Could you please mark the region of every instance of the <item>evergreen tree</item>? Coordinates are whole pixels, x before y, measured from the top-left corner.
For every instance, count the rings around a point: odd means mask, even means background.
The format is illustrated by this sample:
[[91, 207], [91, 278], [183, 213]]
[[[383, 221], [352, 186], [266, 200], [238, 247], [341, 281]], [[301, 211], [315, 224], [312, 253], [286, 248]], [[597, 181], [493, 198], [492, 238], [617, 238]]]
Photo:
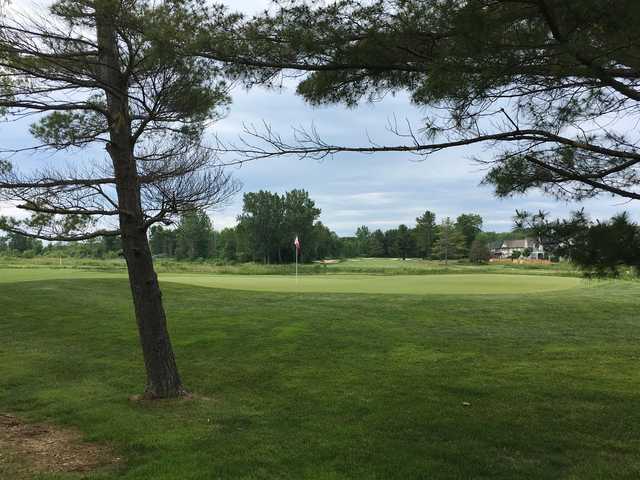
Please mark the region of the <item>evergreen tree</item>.
[[446, 264], [451, 259], [459, 258], [465, 250], [465, 239], [460, 230], [456, 228], [454, 223], [449, 217], [445, 217], [439, 226], [438, 231], [438, 237], [434, 245], [434, 254], [444, 261]]
[[418, 255], [426, 259], [431, 258], [434, 243], [436, 239], [436, 232], [437, 228], [436, 221], [436, 214], [430, 211], [425, 211], [424, 214], [416, 219], [415, 235], [418, 252]]
[[[230, 62], [228, 71], [252, 83], [271, 80], [281, 70], [301, 70], [297, 92], [314, 105], [340, 102], [349, 105], [405, 90], [414, 104], [437, 108], [444, 114], [398, 136], [411, 141], [395, 145], [337, 146], [309, 132], [293, 145], [286, 145], [277, 134], [265, 136], [270, 146], [246, 152], [249, 157], [289, 154], [316, 158], [343, 152], [412, 152], [427, 157], [444, 149], [479, 143], [494, 143], [492, 164], [485, 179], [501, 197], [538, 189], [560, 198], [583, 199], [604, 193], [640, 200], [638, 166], [640, 141], [627, 126], [639, 120], [640, 70], [636, 67], [640, 43], [640, 3], [636, 0], [467, 0], [463, 1], [423, 0], [342, 0], [327, 3], [292, 0], [249, 20], [240, 19], [225, 31], [211, 24], [202, 39], [204, 56]], [[231, 29], [233, 41], [220, 41]]]
[[397, 228], [396, 243], [396, 249], [403, 261], [412, 253], [413, 247], [413, 238], [411, 234], [411, 231], [406, 225], [402, 224]]
[[621, 270], [632, 266], [636, 275], [640, 275], [640, 226], [630, 220], [627, 212], [617, 215], [607, 221], [593, 221], [581, 210], [573, 213], [569, 219], [563, 220], [547, 221], [547, 214], [543, 212], [533, 215], [526, 212], [518, 212], [515, 225], [520, 229], [525, 229], [541, 241], [546, 251], [552, 255], [568, 258], [582, 269], [588, 276], [619, 276]]
[[477, 214], [460, 214], [456, 220], [456, 227], [465, 238], [465, 246], [467, 250], [470, 248], [473, 241], [482, 230], [483, 221], [481, 216]]
[[[237, 191], [235, 185], [216, 163], [216, 157], [202, 145], [202, 135], [218, 109], [228, 104], [227, 84], [219, 78], [217, 66], [192, 54], [197, 44], [195, 32], [208, 28], [211, 22], [228, 23], [221, 11], [209, 9], [196, 0], [173, 1], [133, 0], [56, 0], [38, 16], [0, 15], [0, 106], [7, 120], [29, 116], [36, 119], [30, 130], [37, 143], [28, 146], [39, 150], [64, 151], [67, 158], [81, 162], [74, 168], [66, 168], [54, 161], [48, 167], [21, 172], [7, 158], [0, 160], [0, 201], [15, 201], [32, 216], [25, 219], [0, 218], [1, 229], [49, 241], [82, 241], [105, 236], [120, 236], [127, 269], [146, 374], [145, 393], [146, 398], [176, 397], [185, 394], [170, 340], [162, 297], [147, 237], [149, 227], [174, 219], [186, 212], [215, 205]], [[106, 152], [107, 162], [98, 154], [92, 162], [79, 150], [96, 144]]]
[[386, 255], [385, 242], [385, 237], [383, 232], [379, 228], [370, 235], [369, 242], [368, 255], [371, 257], [383, 257]]
[[356, 236], [358, 243], [358, 256], [367, 255], [369, 251], [369, 241], [371, 236], [370, 231], [368, 227], [364, 225], [361, 226], [356, 229]]
[[400, 257], [400, 252], [398, 248], [398, 229], [389, 229], [384, 232], [384, 241], [386, 249], [386, 257]]

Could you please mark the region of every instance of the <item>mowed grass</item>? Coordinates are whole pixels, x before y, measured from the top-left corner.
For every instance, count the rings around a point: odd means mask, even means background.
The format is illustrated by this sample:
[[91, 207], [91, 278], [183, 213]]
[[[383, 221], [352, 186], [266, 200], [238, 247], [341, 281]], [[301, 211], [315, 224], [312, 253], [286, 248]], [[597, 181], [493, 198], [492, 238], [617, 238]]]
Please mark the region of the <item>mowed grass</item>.
[[529, 478], [604, 479], [640, 477], [640, 345], [639, 284], [631, 282], [606, 282], [594, 286], [512, 295], [390, 295], [242, 291], [163, 282], [163, 290], [177, 357], [186, 383], [198, 396], [191, 401], [130, 402], [128, 396], [141, 392], [144, 377], [126, 279], [115, 277], [50, 278], [42, 281], [14, 282], [0, 271], [0, 375], [0, 409], [34, 421], [47, 421], [80, 428], [89, 440], [109, 443], [126, 459], [126, 468], [87, 476], [102, 479], [500, 479]]
[[[239, 275], [185, 274], [166, 273], [159, 276], [162, 283], [180, 283], [203, 287], [272, 292], [323, 293], [415, 294], [423, 295], [434, 294], [473, 295], [478, 294], [521, 294], [591, 286], [597, 283], [573, 277], [555, 277], [532, 275], [460, 274], [442, 275], [400, 275], [393, 276], [371, 275], [302, 275], [298, 278], [293, 275]], [[0, 283], [39, 280], [69, 279], [124, 278], [124, 274], [94, 271], [63, 269], [0, 269]]]
[[159, 277], [166, 282], [174, 282], [206, 287], [278, 292], [366, 293], [375, 294], [418, 294], [422, 295], [433, 294], [517, 294], [574, 288], [592, 284], [578, 278], [548, 277], [531, 275], [498, 275], [490, 274], [418, 275], [387, 276], [357, 275], [302, 276], [298, 279], [291, 275], [286, 276], [202, 275], [186, 275], [166, 274]]

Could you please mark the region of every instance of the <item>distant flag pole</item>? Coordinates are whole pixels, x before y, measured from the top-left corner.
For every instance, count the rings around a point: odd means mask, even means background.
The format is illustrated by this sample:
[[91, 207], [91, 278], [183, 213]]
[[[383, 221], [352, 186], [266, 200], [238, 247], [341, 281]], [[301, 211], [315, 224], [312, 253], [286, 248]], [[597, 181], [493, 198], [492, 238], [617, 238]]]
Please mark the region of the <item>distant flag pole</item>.
[[295, 251], [295, 264], [296, 280], [296, 284], [298, 281], [298, 258], [300, 251], [300, 242], [298, 236], [296, 236], [294, 241]]

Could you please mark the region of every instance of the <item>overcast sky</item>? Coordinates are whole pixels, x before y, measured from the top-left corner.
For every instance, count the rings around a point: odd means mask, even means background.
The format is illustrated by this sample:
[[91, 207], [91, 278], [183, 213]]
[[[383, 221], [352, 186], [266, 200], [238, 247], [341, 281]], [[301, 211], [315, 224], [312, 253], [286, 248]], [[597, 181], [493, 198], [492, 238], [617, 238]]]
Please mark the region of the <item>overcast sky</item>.
[[[496, 199], [490, 188], [479, 185], [484, 173], [470, 157], [491, 158], [491, 153], [481, 148], [462, 148], [442, 152], [420, 163], [411, 155], [340, 155], [321, 162], [291, 158], [270, 159], [247, 164], [233, 170], [234, 176], [243, 183], [243, 193], [263, 189], [281, 193], [294, 188], [306, 189], [322, 210], [321, 221], [341, 235], [351, 235], [359, 225], [365, 224], [372, 228], [390, 228], [402, 223], [413, 225], [416, 217], [429, 208], [440, 218], [467, 212], [479, 213], [484, 219], [484, 229], [502, 231], [512, 228], [511, 218], [516, 209], [545, 210], [559, 217], [582, 206], [595, 217], [603, 218], [626, 209], [637, 217], [638, 203], [625, 204], [619, 199], [605, 197], [587, 202], [583, 205], [560, 202], [536, 193], [519, 198]], [[290, 87], [277, 92], [257, 89], [249, 91], [240, 88], [233, 90], [233, 102], [227, 116], [212, 127], [212, 132], [228, 140], [235, 140], [245, 124], [268, 122], [286, 138], [293, 127], [315, 125], [320, 134], [333, 144], [368, 144], [368, 136], [380, 143], [399, 143], [399, 139], [386, 130], [387, 121], [394, 117], [401, 121], [408, 120], [417, 126], [430, 112], [412, 106], [405, 95], [389, 97], [378, 103], [363, 105], [356, 109], [347, 109], [341, 106], [312, 107], [304, 103]], [[0, 124], [0, 144], [18, 146], [29, 141], [26, 123]], [[233, 225], [242, 205], [242, 192], [230, 204], [212, 214], [216, 228]], [[267, 6], [267, 0], [243, 0], [228, 3], [234, 8], [252, 13]], [[47, 160], [42, 157], [30, 156], [23, 164], [30, 165]], [[14, 213], [15, 209], [0, 205], [0, 214]], [[14, 4], [27, 5], [33, 1], [15, 0]]]

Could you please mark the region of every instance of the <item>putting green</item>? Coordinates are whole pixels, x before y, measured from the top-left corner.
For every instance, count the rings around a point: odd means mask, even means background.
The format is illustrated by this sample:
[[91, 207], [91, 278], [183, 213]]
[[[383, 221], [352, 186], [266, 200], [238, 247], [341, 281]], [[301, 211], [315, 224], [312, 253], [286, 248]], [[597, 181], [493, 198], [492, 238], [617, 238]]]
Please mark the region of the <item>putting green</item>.
[[235, 275], [165, 274], [160, 277], [161, 281], [181, 283], [205, 287], [278, 292], [360, 293], [387, 294], [519, 294], [575, 288], [583, 284], [583, 280], [578, 278], [525, 275], [473, 274], [408, 275], [396, 276], [356, 275], [318, 275], [301, 277], [298, 281], [292, 276], [258, 275], [253, 276]]
[[[527, 275], [475, 274], [402, 275], [394, 276], [368, 275], [325, 275], [301, 276], [297, 282], [294, 276], [268, 275], [235, 275], [189, 274], [160, 274], [160, 282], [172, 282], [203, 287], [274, 292], [358, 293], [383, 294], [464, 294], [518, 294], [553, 291], [579, 287], [585, 283], [580, 278]], [[36, 268], [38, 269], [0, 269], [0, 283], [43, 280], [66, 279], [123, 278], [126, 274], [94, 271]]]

